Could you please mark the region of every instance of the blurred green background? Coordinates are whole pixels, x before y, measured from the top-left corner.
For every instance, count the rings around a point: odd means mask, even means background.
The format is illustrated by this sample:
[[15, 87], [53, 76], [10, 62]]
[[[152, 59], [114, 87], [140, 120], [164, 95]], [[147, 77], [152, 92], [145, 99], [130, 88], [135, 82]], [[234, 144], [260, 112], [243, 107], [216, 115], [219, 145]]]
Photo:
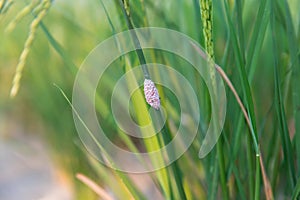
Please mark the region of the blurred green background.
[[[30, 30], [30, 25], [37, 13], [33, 9], [20, 19], [13, 30], [6, 31], [8, 26], [23, 9], [32, 2], [2, 0], [0, 18], [0, 135], [2, 148], [17, 141], [35, 141], [42, 144], [41, 149], [45, 150], [62, 185], [68, 185], [72, 199], [98, 199], [98, 195], [76, 178], [76, 173], [81, 173], [92, 179], [112, 197], [116, 199], [151, 199], [151, 193], [158, 199], [182, 199], [181, 183], [187, 199], [254, 199], [256, 193], [260, 199], [265, 199], [263, 178], [259, 175], [255, 176], [257, 163], [251, 137], [238, 105], [231, 91], [227, 88], [227, 115], [224, 129], [219, 141], [222, 155], [215, 149], [204, 159], [200, 160], [197, 156], [199, 141], [195, 142], [189, 151], [179, 159], [175, 167], [168, 167], [164, 172], [147, 175], [132, 175], [114, 171], [102, 165], [89, 156], [80, 141], [74, 126], [71, 107], [57, 88], [52, 84], [56, 84], [71, 98], [74, 79], [78, 68], [92, 49], [115, 32], [120, 32], [128, 29], [118, 1], [105, 0], [79, 1], [64, 0], [51, 2], [51, 7], [38, 28], [23, 70], [19, 93], [14, 98], [10, 98], [10, 91], [17, 64]], [[250, 103], [241, 82], [245, 79], [249, 84], [253, 103], [259, 143], [266, 172], [275, 199], [295, 199], [300, 189], [300, 159], [299, 148], [300, 130], [295, 130], [300, 122], [299, 114], [295, 114], [299, 100], [292, 95], [300, 92], [297, 85], [300, 78], [299, 72], [300, 20], [300, 0], [263, 0], [221, 1], [213, 0], [213, 38], [215, 53], [215, 62], [223, 68], [235, 87], [244, 104]], [[199, 2], [195, 0], [160, 1], [156, 0], [129, 0], [130, 12], [134, 27], [164, 27], [182, 32], [197, 41], [204, 47], [204, 40]], [[205, 85], [201, 77], [195, 77], [193, 69], [173, 55], [145, 51], [148, 61], [157, 61], [173, 66], [185, 75], [198, 92], [202, 111], [210, 113], [209, 100]], [[107, 123], [107, 129], [114, 135], [113, 140], [134, 145], [141, 150], [147, 148], [147, 144], [129, 137], [130, 142], [124, 142], [114, 124], [111, 114], [105, 117], [105, 110], [109, 105], [109, 92], [98, 93], [104, 101], [106, 108], [98, 106], [99, 118]], [[119, 69], [115, 66], [126, 61], [122, 60], [111, 69], [114, 76], [108, 84], [114, 84], [116, 79], [126, 71], [126, 64], [121, 65]], [[128, 55], [132, 67], [138, 64], [137, 56], [133, 53]], [[31, 142], [12, 146], [21, 152], [20, 148], [30, 148]], [[209, 113], [201, 121], [202, 127], [206, 128], [209, 121]], [[180, 114], [176, 106], [176, 100], [172, 97], [171, 103], [176, 114]], [[239, 67], [244, 67], [247, 76], [242, 76], [239, 71]], [[0, 172], [0, 187], [5, 185], [5, 181]], [[8, 162], [2, 152], [0, 162]], [[140, 187], [145, 181], [145, 189]], [[179, 175], [180, 182], [175, 179]]]

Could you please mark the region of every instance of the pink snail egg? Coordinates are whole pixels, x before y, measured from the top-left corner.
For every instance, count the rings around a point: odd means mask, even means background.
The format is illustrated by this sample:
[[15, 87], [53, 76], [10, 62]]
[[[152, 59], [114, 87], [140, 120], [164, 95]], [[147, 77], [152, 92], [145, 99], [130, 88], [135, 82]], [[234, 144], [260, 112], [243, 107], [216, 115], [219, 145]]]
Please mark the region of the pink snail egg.
[[149, 79], [145, 79], [144, 84], [144, 93], [146, 101], [149, 105], [157, 110], [160, 108], [160, 103], [159, 94], [157, 88], [156, 89], [154, 82]]

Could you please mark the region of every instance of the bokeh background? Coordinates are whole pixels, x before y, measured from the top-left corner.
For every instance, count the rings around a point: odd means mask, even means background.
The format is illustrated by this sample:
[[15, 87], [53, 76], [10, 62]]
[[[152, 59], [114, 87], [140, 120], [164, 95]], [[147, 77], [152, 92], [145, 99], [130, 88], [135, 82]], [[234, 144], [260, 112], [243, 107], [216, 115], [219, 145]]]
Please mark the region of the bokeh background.
[[[71, 98], [74, 79], [78, 69], [90, 51], [99, 43], [115, 33], [128, 29], [118, 1], [104, 0], [69, 0], [51, 1], [51, 7], [38, 28], [23, 70], [19, 93], [13, 98], [9, 97], [16, 68], [33, 20], [36, 13], [32, 10], [21, 18], [12, 31], [6, 29], [15, 18], [31, 1], [15, 0], [1, 0], [0, 25], [0, 199], [103, 199], [89, 187], [76, 178], [76, 173], [81, 173], [93, 180], [114, 199], [130, 199], [140, 197], [162, 199], [168, 197], [166, 188], [157, 173], [140, 175], [120, 174], [104, 166], [89, 156], [82, 144], [74, 127], [71, 107], [58, 89], [53, 84], [57, 85]], [[232, 82], [243, 101], [246, 102], [241, 80], [236, 59], [235, 44], [243, 58], [241, 67], [245, 67], [253, 101], [259, 143], [271, 189], [276, 199], [288, 199], [299, 189], [299, 156], [296, 152], [299, 144], [294, 125], [300, 122], [294, 115], [295, 108], [292, 94], [299, 91], [295, 86], [300, 77], [292, 75], [295, 68], [299, 71], [300, 21], [300, 1], [296, 0], [277, 1], [267, 0], [220, 1], [214, 0], [213, 5], [213, 36], [216, 63], [222, 67]], [[197, 156], [199, 141], [177, 162], [186, 196], [190, 199], [216, 198], [223, 199], [251, 199], [254, 193], [255, 173], [255, 154], [250, 135], [236, 100], [228, 88], [227, 95], [227, 114], [225, 126], [220, 140], [222, 152], [222, 156], [215, 149], [207, 158], [200, 160]], [[186, 34], [204, 46], [199, 0], [182, 1], [130, 0], [130, 11], [134, 27], [166, 27]], [[182, 60], [166, 53], [156, 53], [145, 51], [148, 60], [169, 64], [179, 70], [199, 92], [200, 106], [204, 113], [210, 113], [209, 100], [205, 85], [201, 77], [195, 76], [192, 68]], [[98, 106], [99, 119], [107, 123], [106, 129], [111, 132], [111, 139], [122, 145], [134, 144], [138, 150], [148, 149], [142, 141], [132, 138], [130, 143], [124, 143], [110, 113], [106, 113], [107, 106]], [[179, 187], [172, 174], [175, 170], [169, 167], [166, 171], [173, 199], [180, 199], [180, 193], [175, 189]], [[111, 83], [128, 70], [122, 61], [113, 65], [111, 71]], [[162, 98], [162, 103], [168, 105], [178, 115], [177, 101], [169, 103]], [[104, 100], [104, 105], [109, 105], [109, 92], [98, 92]], [[134, 52], [128, 56], [132, 66], [139, 64]], [[202, 126], [205, 130], [209, 121], [209, 114], [203, 114]], [[260, 197], [264, 199], [264, 185], [261, 177], [259, 184]], [[295, 174], [291, 175], [287, 163], [291, 158]], [[275, 29], [271, 27], [271, 14], [275, 16]], [[290, 142], [290, 149], [285, 153], [286, 140]], [[227, 189], [222, 188], [222, 175], [223, 173]], [[291, 43], [291, 25], [295, 39]], [[277, 46], [275, 53], [272, 45], [275, 39]], [[284, 109], [278, 112], [277, 105], [282, 105]], [[233, 25], [229, 25], [227, 13]], [[279, 64], [276, 70], [274, 59]], [[287, 19], [288, 12], [292, 19]], [[222, 157], [223, 163], [217, 161]], [[287, 129], [282, 130], [285, 124]], [[280, 103], [277, 95], [281, 97]]]

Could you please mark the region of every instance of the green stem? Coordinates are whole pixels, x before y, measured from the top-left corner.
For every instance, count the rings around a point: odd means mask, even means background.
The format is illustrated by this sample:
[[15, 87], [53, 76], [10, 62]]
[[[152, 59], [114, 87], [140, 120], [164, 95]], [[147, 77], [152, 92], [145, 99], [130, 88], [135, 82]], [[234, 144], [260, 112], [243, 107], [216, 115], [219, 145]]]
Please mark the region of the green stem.
[[289, 137], [289, 133], [287, 124], [287, 120], [285, 114], [285, 110], [282, 96], [281, 87], [280, 82], [281, 84], [280, 75], [279, 77], [280, 72], [278, 60], [278, 54], [277, 49], [278, 47], [275, 26], [275, 11], [274, 13], [275, 7], [275, 2], [272, 1], [271, 8], [271, 13], [270, 18], [271, 22], [272, 40], [274, 67], [274, 76], [275, 94], [275, 98], [276, 104], [275, 102], [277, 116], [279, 120], [279, 126], [280, 130], [279, 130], [281, 137], [282, 143], [285, 162], [288, 169], [289, 179], [291, 186], [294, 187], [296, 180], [295, 174], [295, 170], [293, 164], [294, 163], [293, 158], [292, 145]]
[[[248, 116], [250, 120], [251, 124], [250, 128], [254, 146], [256, 154], [259, 154], [258, 142], [256, 125], [254, 111], [254, 107], [248, 79], [242, 60], [242, 56], [238, 46], [238, 41], [237, 36], [235, 32], [231, 31], [231, 38], [233, 46], [234, 52], [237, 56], [236, 57], [236, 62], [240, 76], [241, 80], [241, 85], [244, 92], [244, 99], [246, 107], [249, 113]], [[229, 14], [229, 10], [228, 6], [226, 2], [224, 2], [226, 12], [226, 16], [227, 20], [230, 30], [234, 30], [233, 22], [232, 21]]]
[[229, 196], [226, 183], [226, 173], [224, 159], [224, 155], [222, 151], [222, 148], [221, 137], [217, 143], [217, 148], [218, 160], [220, 172], [221, 188], [222, 188], [223, 196], [222, 196], [224, 200], [228, 200], [229, 198]]
[[208, 195], [207, 199], [210, 200], [214, 200], [216, 199], [216, 195], [218, 188], [218, 183], [219, 171], [217, 159], [218, 159], [216, 155], [214, 150], [209, 154], [210, 159], [208, 163], [209, 164], [207, 172], [208, 172], [208, 174], [207, 176], [209, 181], [207, 182], [209, 183], [208, 188]]
[[[129, 30], [131, 30], [131, 37], [135, 46], [139, 61], [142, 66], [142, 68], [144, 75], [145, 79], [150, 79], [150, 75], [147, 66], [146, 60], [142, 49], [138, 38], [133, 25], [131, 21], [130, 13], [127, 7], [127, 10], [125, 6], [123, 0], [119, 0], [120, 5], [127, 25]], [[178, 167], [177, 162], [176, 160], [172, 165], [171, 165], [177, 186], [181, 199], [187, 199], [184, 191], [180, 168]], [[169, 136], [170, 131], [166, 131], [166, 126], [162, 129], [162, 133], [165, 144], [168, 142], [165, 142], [171, 139], [170, 134]], [[127, 2], [126, 6], [129, 6], [128, 2]], [[171, 153], [173, 152], [167, 152], [169, 153], [167, 154]]]
[[[187, 199], [186, 195], [184, 190], [182, 177], [182, 173], [178, 165], [178, 160], [174, 161], [170, 167], [172, 168], [174, 177], [180, 197], [180, 199], [185, 200]], [[172, 139], [170, 133], [171, 133], [167, 125], [165, 125], [162, 130], [161, 132], [163, 139], [164, 145], [167, 145]], [[167, 152], [169, 158], [173, 158], [174, 157], [173, 152], [175, 152], [176, 151], [172, 150]], [[157, 120], [162, 121], [163, 121], [162, 110], [160, 110], [156, 112], [160, 112], [159, 119]]]
[[[217, 88], [215, 75], [214, 58], [214, 51], [213, 34], [212, 29], [213, 31], [213, 9], [212, 0], [200, 0], [201, 16], [203, 27], [203, 32], [205, 40], [205, 45], [208, 56], [208, 65], [210, 73], [212, 84], [214, 96], [216, 97], [218, 96], [217, 92]], [[219, 165], [221, 186], [224, 199], [229, 199], [228, 193], [228, 189], [226, 183], [226, 172], [224, 164], [224, 156], [222, 152], [222, 144], [220, 140], [217, 143], [217, 156]], [[214, 120], [213, 125], [214, 127], [218, 127], [217, 121], [216, 123]], [[218, 113], [213, 111], [212, 115], [218, 115]], [[211, 103], [214, 104], [214, 102]], [[212, 101], [214, 100], [213, 98]]]
[[[236, 7], [235, 5], [236, 9], [237, 19], [237, 28], [238, 26], [237, 30], [239, 39], [239, 45], [241, 50], [245, 49], [244, 38], [244, 33], [242, 19], [242, 2], [238, 0], [239, 1], [235, 1], [236, 3]], [[242, 53], [241, 54], [243, 63], [245, 63], [245, 52], [244, 52]]]
[[128, 29], [130, 30], [131, 38], [134, 44], [139, 61], [142, 66], [142, 68], [145, 79], [150, 79], [150, 75], [148, 70], [146, 60], [142, 49], [137, 35], [132, 23], [131, 20], [130, 14], [128, 10], [126, 10], [123, 0], [119, 0], [120, 6], [126, 22]]
[[247, 135], [247, 143], [246, 147], [247, 155], [247, 166], [249, 187], [249, 199], [254, 199], [255, 184], [254, 175], [253, 158], [251, 142], [251, 138], [250, 135]]
[[256, 166], [255, 173], [256, 171], [255, 180], [255, 195], [254, 193], [255, 200], [259, 200], [260, 198], [260, 154], [257, 154], [256, 157]]
[[[296, 146], [296, 150], [298, 169], [298, 176], [300, 173], [300, 97], [299, 86], [300, 68], [299, 63], [300, 65], [299, 48], [299, 40], [297, 44], [297, 39], [296, 32], [293, 26], [291, 13], [289, 7], [288, 2], [285, 0], [284, 2], [285, 14], [286, 26], [288, 37], [288, 42], [291, 60], [292, 76], [292, 90], [294, 118], [295, 120], [295, 132]], [[295, 183], [295, 173], [294, 175], [294, 185]]]

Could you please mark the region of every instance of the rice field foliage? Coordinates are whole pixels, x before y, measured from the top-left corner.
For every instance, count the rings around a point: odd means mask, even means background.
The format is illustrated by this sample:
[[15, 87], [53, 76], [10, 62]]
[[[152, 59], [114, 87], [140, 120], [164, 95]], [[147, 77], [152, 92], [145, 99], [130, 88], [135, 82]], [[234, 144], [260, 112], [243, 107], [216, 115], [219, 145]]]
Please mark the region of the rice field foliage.
[[[55, 164], [67, 175], [76, 195], [76, 199], [189, 199], [298, 199], [300, 194], [300, 91], [298, 86], [300, 78], [300, 12], [300, 2], [296, 0], [186, 0], [163, 1], [153, 0], [126, 0], [60, 1], [42, 0], [22, 1], [0, 0], [0, 58], [1, 62], [0, 71], [0, 102], [1, 114], [15, 117], [33, 132], [39, 127], [43, 127], [42, 136], [48, 141]], [[144, 49], [130, 52], [111, 63], [104, 76], [100, 79], [95, 98], [86, 100], [95, 102], [98, 120], [110, 140], [127, 150], [134, 152], [153, 152], [171, 141], [179, 125], [181, 115], [180, 106], [175, 94], [163, 86], [157, 85], [161, 104], [170, 118], [159, 133], [154, 137], [143, 139], [128, 136], [117, 125], [111, 111], [111, 97], [114, 86], [121, 77], [136, 66], [151, 63], [158, 63], [170, 66], [187, 79], [196, 93], [201, 112], [197, 136], [188, 150], [177, 160], [169, 166], [147, 174], [134, 174], [126, 173], [106, 167], [89, 154], [80, 140], [75, 128], [72, 113], [72, 90], [76, 75], [85, 58], [94, 47], [112, 35], [126, 30], [143, 27], [163, 27], [181, 32], [198, 42], [207, 52], [209, 62], [218, 64], [231, 82], [246, 111], [246, 118], [231, 87], [225, 82], [227, 101], [227, 110], [224, 127], [215, 148], [203, 160], [197, 155], [212, 114], [210, 94], [204, 80], [189, 63], [179, 56], [162, 50]], [[142, 86], [132, 94], [129, 104], [130, 114], [137, 124], [144, 125], [150, 121], [148, 113], [149, 107], [145, 100]], [[170, 77], [175, 87], [185, 95], [185, 90], [181, 83]], [[137, 86], [138, 78], [133, 76], [127, 82], [128, 88]], [[77, 173], [83, 174], [95, 182], [97, 187], [81, 175], [79, 175], [86, 185], [75, 178]], [[152, 164], [163, 162], [163, 156], [149, 159]], [[122, 50], [122, 43], [115, 41], [116, 47]], [[213, 82], [215, 70], [212, 63], [211, 73]], [[154, 68], [152, 76], [158, 75]]]

